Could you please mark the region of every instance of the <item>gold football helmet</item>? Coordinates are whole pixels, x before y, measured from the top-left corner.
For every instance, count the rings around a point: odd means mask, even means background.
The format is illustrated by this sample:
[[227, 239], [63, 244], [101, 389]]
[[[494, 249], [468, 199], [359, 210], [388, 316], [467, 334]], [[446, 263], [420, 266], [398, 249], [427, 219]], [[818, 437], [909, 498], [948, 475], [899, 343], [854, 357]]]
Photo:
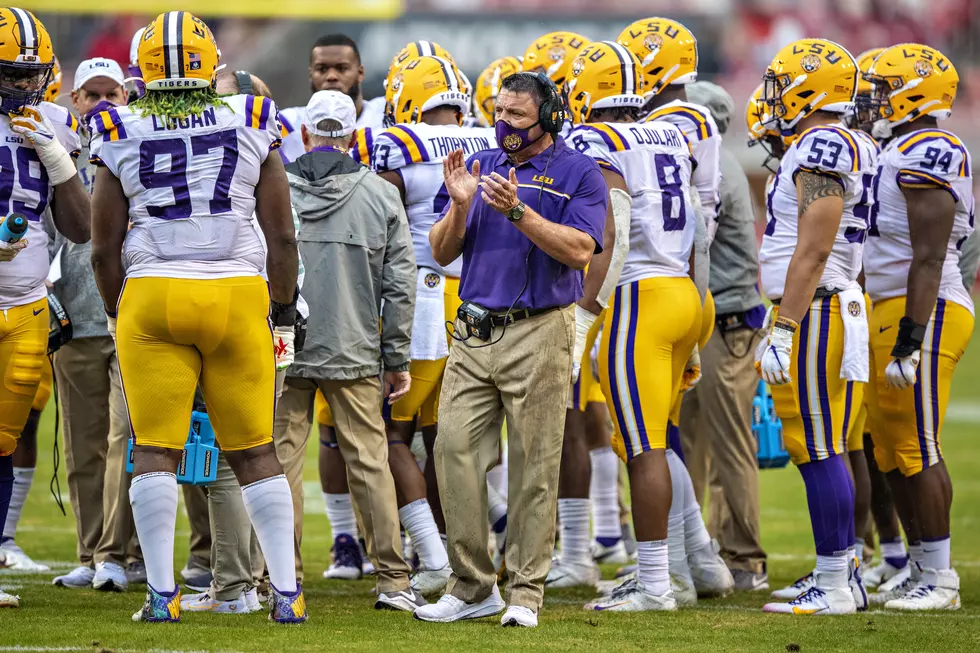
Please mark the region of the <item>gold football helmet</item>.
[[62, 85], [62, 71], [58, 58], [54, 56], [51, 78], [45, 91], [44, 97], [44, 101], [49, 102], [55, 102], [61, 93]]
[[642, 94], [643, 82], [640, 61], [625, 47], [613, 41], [602, 41], [592, 43], [582, 50], [572, 63], [570, 76], [566, 83], [570, 114], [573, 124], [586, 123], [594, 110], [615, 107], [632, 107], [638, 110], [645, 104]]
[[697, 80], [698, 51], [696, 39], [691, 31], [679, 22], [665, 18], [653, 17], [637, 21], [628, 26], [617, 38], [617, 42], [629, 49], [641, 63], [644, 74], [645, 93], [648, 97], [658, 94], [668, 85], [683, 85]]
[[800, 120], [818, 110], [845, 115], [853, 110], [858, 70], [854, 58], [843, 46], [825, 39], [802, 39], [790, 44], [779, 51], [768, 67], [763, 79], [763, 100], [767, 107], [765, 111], [767, 121], [780, 121], [772, 127], [784, 131], [793, 130]]
[[397, 69], [404, 65], [410, 61], [425, 56], [433, 56], [445, 59], [455, 64], [453, 57], [448, 51], [437, 43], [431, 41], [422, 40], [412, 42], [404, 46], [394, 57], [390, 65], [390, 69]]
[[501, 83], [505, 78], [522, 70], [522, 57], [506, 56], [493, 61], [480, 75], [477, 79], [475, 88], [473, 92], [473, 112], [480, 124], [487, 126], [494, 124], [494, 108], [496, 96], [499, 92]]
[[181, 90], [212, 87], [216, 76], [220, 54], [212, 32], [204, 22], [189, 12], [181, 11], [171, 11], [160, 15], [145, 28], [139, 44], [137, 56], [143, 82], [148, 90]]
[[464, 87], [455, 65], [449, 60], [433, 56], [424, 56], [410, 61], [396, 71], [386, 89], [385, 126], [420, 123], [424, 112], [441, 106], [449, 105], [457, 109], [460, 124], [469, 107], [470, 98]]
[[569, 76], [572, 61], [576, 56], [590, 41], [587, 37], [571, 32], [564, 32], [560, 31], [544, 35], [534, 41], [527, 49], [523, 57], [522, 67], [524, 71], [545, 73], [556, 85], [560, 89]]
[[746, 109], [746, 120], [749, 136], [748, 147], [761, 146], [768, 156], [762, 165], [773, 173], [777, 172], [771, 165], [771, 161], [781, 159], [787, 149], [798, 137], [794, 132], [781, 132], [775, 128], [772, 121], [767, 119], [765, 114], [766, 106], [763, 100], [763, 87], [761, 83], [749, 98]]
[[894, 127], [917, 119], [925, 115], [941, 120], [949, 117], [956, 96], [959, 79], [957, 71], [951, 62], [939, 51], [920, 44], [901, 44], [885, 49], [874, 61], [869, 72], [863, 75], [872, 85], [871, 106], [874, 121], [873, 134], [876, 138], [889, 138]]
[[18, 112], [25, 106], [38, 104], [44, 99], [54, 65], [54, 56], [50, 37], [42, 23], [29, 11], [14, 7], [2, 7], [0, 11], [0, 111], [7, 114]]

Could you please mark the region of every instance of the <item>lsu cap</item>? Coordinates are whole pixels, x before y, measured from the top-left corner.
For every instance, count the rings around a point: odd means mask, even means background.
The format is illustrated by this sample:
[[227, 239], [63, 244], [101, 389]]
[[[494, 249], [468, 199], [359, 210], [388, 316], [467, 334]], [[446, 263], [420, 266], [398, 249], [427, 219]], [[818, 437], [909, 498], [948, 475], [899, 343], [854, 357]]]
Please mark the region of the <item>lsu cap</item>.
[[[322, 90], [313, 94], [306, 107], [307, 119], [305, 125], [308, 132], [321, 136], [331, 138], [340, 138], [351, 135], [355, 129], [356, 117], [356, 110], [352, 99], [347, 95], [335, 90]], [[342, 129], [335, 131], [325, 131], [317, 129], [316, 124], [328, 119], [338, 121]]]
[[75, 73], [73, 83], [73, 91], [79, 91], [89, 80], [99, 77], [105, 77], [112, 80], [121, 86], [124, 85], [125, 77], [121, 68], [117, 62], [113, 60], [99, 57], [85, 60], [80, 63]]

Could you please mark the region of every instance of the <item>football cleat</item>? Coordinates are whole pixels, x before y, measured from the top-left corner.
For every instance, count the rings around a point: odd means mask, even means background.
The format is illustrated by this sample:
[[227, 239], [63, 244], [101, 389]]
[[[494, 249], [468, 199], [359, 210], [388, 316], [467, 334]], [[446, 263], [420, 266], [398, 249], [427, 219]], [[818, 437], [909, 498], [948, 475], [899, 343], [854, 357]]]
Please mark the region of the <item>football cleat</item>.
[[907, 566], [906, 570], [884, 582], [879, 585], [876, 593], [869, 594], [869, 603], [876, 605], [883, 605], [889, 601], [903, 597], [917, 585], [917, 581], [912, 579], [911, 570], [911, 566]]
[[848, 588], [821, 588], [813, 586], [788, 603], [768, 603], [762, 609], [768, 613], [778, 613], [798, 615], [838, 615], [855, 613], [857, 608], [853, 596]]
[[701, 549], [688, 555], [688, 562], [696, 591], [699, 597], [723, 597], [734, 592], [734, 578], [723, 559], [719, 555], [719, 546], [717, 540], [712, 539], [710, 543]]
[[346, 534], [341, 534], [335, 538], [332, 550], [333, 556], [333, 561], [328, 569], [322, 574], [325, 579], [347, 580], [359, 580], [363, 574], [364, 559], [362, 555], [360, 546], [353, 538]]
[[962, 606], [959, 593], [959, 578], [955, 570], [950, 569], [946, 570], [923, 569], [918, 583], [908, 592], [904, 596], [889, 601], [883, 606], [887, 610], [913, 611], [958, 610]]
[[19, 596], [10, 594], [0, 589], [0, 608], [16, 608], [20, 606], [20, 600]]
[[410, 612], [414, 612], [417, 608], [428, 605], [422, 595], [410, 587], [405, 590], [400, 590], [378, 593], [374, 609], [398, 610]]
[[85, 566], [79, 566], [67, 574], [55, 577], [52, 582], [54, 586], [70, 588], [91, 588], [95, 573], [92, 568]]
[[502, 627], [527, 627], [532, 628], [538, 625], [537, 613], [527, 607], [513, 605], [508, 607], [501, 620]]
[[245, 614], [262, 610], [262, 606], [254, 595], [254, 588], [248, 591], [253, 594], [251, 601], [247, 592], [242, 592], [235, 600], [218, 600], [213, 598], [210, 591], [201, 593], [184, 596], [181, 601], [181, 610], [189, 612], [210, 612], [220, 614]]
[[692, 607], [697, 605], [698, 599], [698, 593], [695, 585], [692, 579], [679, 574], [670, 574], [671, 589], [678, 607]]
[[623, 612], [640, 611], [675, 611], [678, 606], [672, 591], [660, 596], [648, 592], [640, 582], [634, 579], [630, 579], [615, 589], [610, 595], [589, 603], [584, 606], [586, 610], [603, 611], [619, 611]]
[[296, 624], [305, 622], [308, 618], [307, 610], [304, 596], [302, 592], [302, 588], [297, 582], [297, 589], [293, 592], [280, 592], [275, 586], [270, 584], [271, 591], [269, 620], [284, 624]]
[[861, 571], [864, 584], [867, 589], [874, 589], [885, 583], [895, 577], [903, 575], [907, 577], [911, 574], [910, 567], [908, 563], [901, 568], [897, 568], [886, 561], [882, 561], [881, 563], [865, 571]]
[[421, 570], [411, 578], [411, 588], [423, 596], [430, 596], [444, 591], [452, 572], [451, 567], [447, 564], [443, 569], [435, 570]]
[[92, 582], [92, 587], [97, 590], [106, 591], [125, 592], [128, 588], [128, 582], [126, 572], [120, 565], [110, 562], [101, 562], [96, 564], [95, 573]]
[[774, 598], [789, 600], [795, 599], [815, 585], [815, 574], [812, 572], [794, 581], [792, 585], [772, 592], [771, 595]]
[[8, 540], [0, 544], [0, 568], [12, 570], [22, 573], [44, 573], [50, 571], [50, 567], [35, 562], [12, 540]]
[[450, 594], [443, 595], [438, 602], [422, 606], [415, 610], [414, 614], [415, 618], [424, 621], [438, 623], [449, 623], [462, 620], [476, 619], [495, 615], [505, 611], [506, 605], [500, 595], [499, 589], [495, 583], [489, 596], [481, 602], [467, 603]]
[[612, 564], [623, 565], [628, 564], [631, 560], [624, 541], [621, 539], [611, 546], [606, 546], [595, 540], [592, 545], [592, 555], [597, 564]]
[[867, 610], [869, 605], [868, 596], [861, 577], [860, 570], [860, 560], [856, 557], [852, 557], [850, 563], [848, 583], [854, 599], [857, 611], [862, 612]]
[[551, 568], [545, 580], [545, 589], [556, 589], [576, 587], [596, 587], [601, 576], [598, 566], [592, 562], [584, 564], [563, 562], [559, 559], [553, 559]]
[[181, 605], [181, 598], [179, 586], [175, 586], [174, 590], [168, 594], [159, 593], [148, 584], [144, 606], [131, 617], [134, 622], [162, 623], [171, 622], [175, 623], [180, 621]]

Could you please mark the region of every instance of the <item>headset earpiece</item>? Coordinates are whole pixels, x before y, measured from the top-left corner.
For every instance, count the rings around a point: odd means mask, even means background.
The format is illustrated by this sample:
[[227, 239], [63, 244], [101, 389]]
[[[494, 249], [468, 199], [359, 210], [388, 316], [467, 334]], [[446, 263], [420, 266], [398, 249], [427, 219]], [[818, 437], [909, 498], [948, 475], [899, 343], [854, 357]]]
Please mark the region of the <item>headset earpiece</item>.
[[254, 90], [251, 75], [249, 72], [240, 70], [234, 72], [239, 88], [239, 93], [242, 94], [250, 95], [254, 94]]
[[560, 133], [565, 121], [564, 105], [561, 94], [556, 85], [546, 74], [539, 72], [534, 75], [544, 92], [545, 100], [540, 104], [538, 120], [544, 131], [554, 136]]

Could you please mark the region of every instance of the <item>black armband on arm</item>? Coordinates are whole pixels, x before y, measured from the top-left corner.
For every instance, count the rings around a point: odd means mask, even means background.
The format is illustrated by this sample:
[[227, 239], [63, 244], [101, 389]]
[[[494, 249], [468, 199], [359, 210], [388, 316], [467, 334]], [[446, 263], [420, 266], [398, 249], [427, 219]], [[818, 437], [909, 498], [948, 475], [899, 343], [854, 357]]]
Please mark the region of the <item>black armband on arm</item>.
[[900, 320], [896, 342], [891, 353], [892, 357], [901, 358], [911, 355], [914, 352], [921, 349], [925, 334], [926, 326], [917, 324], [909, 317], [905, 316]]

